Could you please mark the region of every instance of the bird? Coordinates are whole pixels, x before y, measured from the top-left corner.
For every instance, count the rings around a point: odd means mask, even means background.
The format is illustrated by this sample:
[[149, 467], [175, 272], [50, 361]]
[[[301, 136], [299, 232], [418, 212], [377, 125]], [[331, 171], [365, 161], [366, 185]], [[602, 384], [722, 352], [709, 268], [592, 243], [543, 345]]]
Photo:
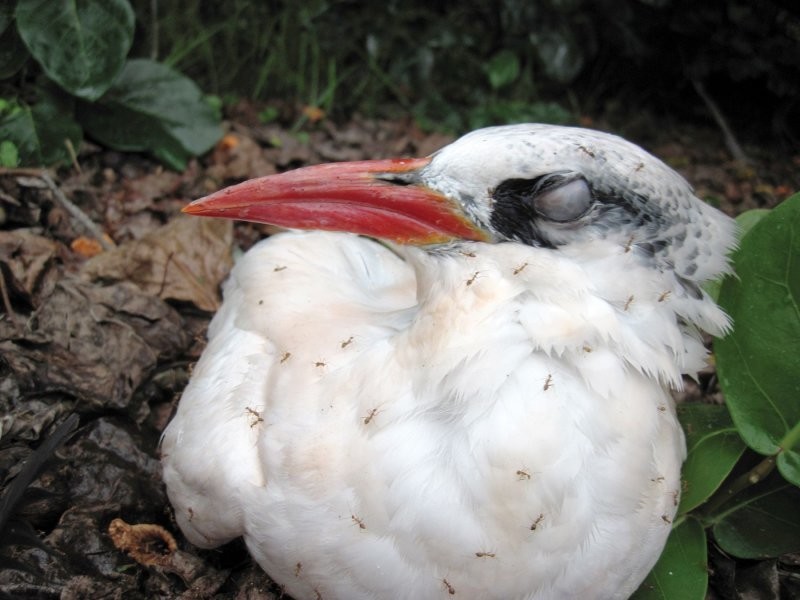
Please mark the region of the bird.
[[707, 363], [702, 334], [725, 335], [732, 323], [701, 286], [730, 271], [728, 254], [736, 244], [735, 221], [699, 199], [684, 178], [642, 148], [609, 132], [536, 123], [476, 129], [425, 158], [387, 159], [315, 165], [238, 183], [185, 206], [187, 214], [270, 223], [288, 229], [260, 241], [239, 259], [225, 285], [223, 303], [208, 328], [208, 342], [161, 441], [163, 476], [178, 525], [192, 545], [208, 549], [242, 537], [253, 559], [294, 599], [624, 599], [634, 592], [657, 561], [671, 529], [681, 493], [680, 468], [687, 452], [672, 392]]

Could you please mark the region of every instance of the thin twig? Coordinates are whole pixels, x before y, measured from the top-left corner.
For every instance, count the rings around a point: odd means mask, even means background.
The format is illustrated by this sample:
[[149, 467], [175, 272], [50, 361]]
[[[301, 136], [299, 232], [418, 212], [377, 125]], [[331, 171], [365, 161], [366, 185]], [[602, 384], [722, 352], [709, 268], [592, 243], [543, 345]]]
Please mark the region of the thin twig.
[[35, 177], [43, 181], [53, 194], [56, 199], [79, 224], [100, 243], [104, 250], [112, 250], [116, 245], [106, 237], [103, 232], [79, 207], [69, 200], [59, 187], [55, 183], [50, 175], [46, 170], [40, 169], [16, 168], [0, 168], [0, 175], [28, 176]]
[[71, 162], [77, 173], [82, 174], [82, 170], [78, 161], [77, 154], [71, 140], [67, 138], [64, 140], [68, 153], [70, 156]]
[[691, 81], [696, 91], [703, 101], [723, 134], [724, 140], [727, 147], [734, 159], [743, 163], [752, 163], [741, 147], [718, 106], [706, 91], [703, 83], [699, 79], [691, 78]]
[[748, 487], [752, 486], [766, 478], [775, 468], [776, 464], [776, 456], [768, 456], [754, 467], [731, 482], [726, 487], [718, 489], [702, 509], [703, 514], [711, 518], [714, 518], [716, 511], [729, 500]]
[[8, 317], [12, 322], [16, 322], [16, 315], [13, 309], [8, 292], [5, 280], [5, 275], [1, 268], [0, 270], [0, 293], [5, 310]]
[[115, 245], [107, 239], [103, 232], [78, 206], [71, 202], [55, 183], [48, 173], [44, 172], [39, 177], [46, 183], [54, 195], [69, 213], [84, 226], [84, 228], [96, 238], [104, 249], [108, 251], [113, 249]]

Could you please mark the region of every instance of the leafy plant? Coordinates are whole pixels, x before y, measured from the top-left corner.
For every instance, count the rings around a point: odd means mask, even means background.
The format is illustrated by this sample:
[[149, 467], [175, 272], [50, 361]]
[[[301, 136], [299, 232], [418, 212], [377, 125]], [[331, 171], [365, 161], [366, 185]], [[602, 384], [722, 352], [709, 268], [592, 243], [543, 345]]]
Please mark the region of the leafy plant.
[[736, 274], [724, 280], [719, 291], [719, 303], [734, 320], [734, 331], [715, 342], [717, 369], [727, 405], [680, 405], [679, 416], [687, 435], [688, 456], [683, 471], [684, 490], [673, 530], [661, 559], [635, 596], [636, 600], [680, 598], [684, 600], [705, 599], [707, 583], [706, 531], [725, 554], [744, 559], [763, 559], [800, 551], [800, 357], [800, 194], [796, 194], [773, 210], [745, 213], [737, 220], [747, 229], [733, 258]]
[[0, 113], [0, 139], [15, 144], [20, 162], [27, 165], [49, 165], [69, 159], [84, 132], [111, 148], [127, 151], [148, 151], [172, 168], [183, 169], [188, 158], [206, 151], [220, 138], [219, 116], [194, 83], [168, 66], [146, 59], [127, 60], [134, 36], [134, 14], [128, 0], [19, 0], [2, 4], [0, 11], [0, 78], [15, 78], [16, 97], [5, 100], [7, 108]]

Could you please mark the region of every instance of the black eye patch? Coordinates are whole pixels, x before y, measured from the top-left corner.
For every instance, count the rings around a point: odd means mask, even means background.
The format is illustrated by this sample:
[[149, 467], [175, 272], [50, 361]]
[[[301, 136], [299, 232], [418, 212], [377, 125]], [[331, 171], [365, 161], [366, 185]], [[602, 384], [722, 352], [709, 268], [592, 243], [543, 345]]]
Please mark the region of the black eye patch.
[[541, 233], [538, 222], [545, 220], [557, 223], [568, 223], [577, 220], [590, 211], [595, 201], [589, 186], [583, 178], [573, 173], [553, 173], [533, 179], [510, 179], [503, 182], [494, 189], [491, 195], [494, 201], [491, 223], [495, 230], [510, 239], [515, 239], [531, 245], [550, 247], [554, 247]]

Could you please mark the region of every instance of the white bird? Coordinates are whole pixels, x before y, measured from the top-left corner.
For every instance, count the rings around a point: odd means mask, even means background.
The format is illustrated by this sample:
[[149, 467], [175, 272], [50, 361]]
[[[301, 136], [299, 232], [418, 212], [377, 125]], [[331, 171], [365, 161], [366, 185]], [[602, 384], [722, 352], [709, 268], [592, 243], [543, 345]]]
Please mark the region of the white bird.
[[734, 244], [734, 221], [697, 199], [683, 178], [640, 148], [608, 133], [545, 125], [515, 125], [474, 131], [425, 159], [383, 160], [315, 166], [245, 182], [190, 204], [186, 212], [326, 231], [275, 234], [242, 256], [225, 287], [223, 305], [209, 327], [209, 341], [162, 442], [163, 474], [178, 523], [191, 543], [208, 549], [242, 535], [255, 561], [295, 599], [616, 599], [630, 596], [660, 555], [677, 508], [685, 446], [670, 391], [705, 364], [700, 328], [718, 336], [728, 329], [728, 318], [699, 286], [729, 269], [726, 254]]

